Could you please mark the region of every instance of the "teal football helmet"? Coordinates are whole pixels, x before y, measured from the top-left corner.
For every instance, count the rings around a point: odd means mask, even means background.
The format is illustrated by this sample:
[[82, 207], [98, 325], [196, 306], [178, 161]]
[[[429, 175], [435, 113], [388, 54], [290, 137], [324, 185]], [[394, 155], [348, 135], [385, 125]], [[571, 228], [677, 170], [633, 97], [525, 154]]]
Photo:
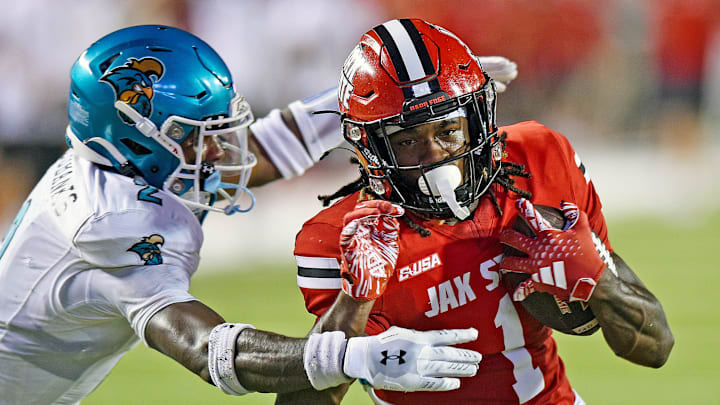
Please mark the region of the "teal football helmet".
[[[77, 59], [71, 70], [71, 82], [68, 106], [69, 122], [66, 132], [67, 142], [79, 156], [160, 189], [166, 190], [180, 197], [197, 214], [213, 211], [232, 213], [242, 211], [238, 202], [242, 194], [249, 193], [246, 186], [257, 158], [247, 150], [247, 129], [253, 118], [249, 105], [235, 90], [231, 74], [220, 56], [207, 44], [196, 36], [176, 28], [154, 25], [128, 27], [112, 33], [95, 42]], [[213, 206], [218, 197], [229, 202], [223, 209]]]

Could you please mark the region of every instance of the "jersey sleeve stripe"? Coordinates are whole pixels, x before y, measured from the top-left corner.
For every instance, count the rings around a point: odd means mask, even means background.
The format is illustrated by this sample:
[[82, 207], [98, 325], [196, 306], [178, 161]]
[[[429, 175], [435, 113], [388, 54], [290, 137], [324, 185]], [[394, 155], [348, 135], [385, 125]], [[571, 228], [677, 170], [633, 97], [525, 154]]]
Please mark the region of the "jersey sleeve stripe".
[[342, 280], [339, 276], [335, 278], [326, 278], [306, 277], [299, 275], [297, 277], [297, 283], [300, 288], [317, 289], [340, 289], [342, 286]]
[[577, 166], [582, 173], [586, 181], [586, 183], [590, 183], [590, 178], [589, 173], [587, 173], [586, 167], [585, 167], [577, 153], [575, 153], [574, 158], [576, 166]]
[[315, 257], [299, 256], [295, 255], [296, 261], [299, 268], [314, 269], [335, 269], [339, 270], [340, 266], [338, 260], [334, 258], [322, 257]]
[[332, 269], [322, 269], [312, 268], [298, 267], [298, 276], [310, 278], [340, 278], [340, 270]]
[[336, 258], [321, 257], [295, 256], [298, 266], [297, 283], [299, 287], [313, 289], [340, 289], [342, 284], [340, 272], [340, 266]]

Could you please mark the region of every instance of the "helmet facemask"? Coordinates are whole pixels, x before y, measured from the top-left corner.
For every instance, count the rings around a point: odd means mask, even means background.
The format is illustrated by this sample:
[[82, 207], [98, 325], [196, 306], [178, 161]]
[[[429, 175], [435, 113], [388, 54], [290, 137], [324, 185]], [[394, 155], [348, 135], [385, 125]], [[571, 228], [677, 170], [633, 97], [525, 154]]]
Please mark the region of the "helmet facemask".
[[[412, 106], [425, 105], [425, 99], [438, 99], [438, 93], [417, 100], [409, 100], [403, 108], [403, 113], [371, 122], [361, 122], [343, 118], [343, 130], [346, 138], [356, 147], [364, 167], [364, 174], [373, 192], [379, 196], [400, 204], [406, 208], [430, 217], [466, 219], [474, 204], [487, 190], [497, 174], [500, 166], [501, 146], [497, 139], [497, 129], [494, 118], [495, 106], [495, 93], [493, 81], [486, 77], [486, 83], [480, 90], [454, 98], [444, 97], [445, 101], [412, 110]], [[434, 141], [449, 155], [444, 159], [427, 163], [400, 161], [393, 145], [393, 137], [405, 130], [411, 130], [420, 126], [442, 121], [449, 122], [463, 122], [462, 132], [466, 132], [462, 139], [435, 137]]]
[[[163, 124], [160, 130], [160, 136], [171, 139], [183, 139], [178, 148], [174, 148], [180, 161], [179, 165], [166, 181], [164, 188], [179, 196], [196, 214], [205, 211], [222, 212], [229, 215], [238, 212], [245, 212], [251, 209], [255, 199], [246, 187], [249, 180], [252, 168], [256, 165], [257, 159], [248, 149], [247, 131], [253, 117], [248, 104], [242, 97], [238, 96], [232, 99], [231, 117], [214, 117], [201, 121], [175, 116], [169, 117]], [[242, 207], [240, 200], [247, 193], [251, 200], [249, 206]], [[214, 202], [219, 199], [227, 202], [223, 207], [215, 207]]]
[[[257, 163], [256, 157], [248, 151], [247, 136], [247, 128], [254, 119], [249, 104], [239, 95], [231, 100], [230, 117], [210, 117], [201, 121], [175, 115], [168, 117], [158, 130], [152, 122], [139, 116], [133, 109], [120, 102], [115, 103], [116, 108], [134, 122], [137, 129], [147, 136], [155, 140], [179, 160], [179, 164], [164, 183], [163, 188], [179, 196], [188, 207], [197, 215], [204, 215], [205, 210], [230, 214], [249, 211], [254, 203], [254, 198], [246, 186], [252, 169]], [[250, 206], [243, 208], [239, 202], [243, 194], [248, 194], [251, 200]], [[213, 206], [219, 197], [228, 203], [222, 208]]]

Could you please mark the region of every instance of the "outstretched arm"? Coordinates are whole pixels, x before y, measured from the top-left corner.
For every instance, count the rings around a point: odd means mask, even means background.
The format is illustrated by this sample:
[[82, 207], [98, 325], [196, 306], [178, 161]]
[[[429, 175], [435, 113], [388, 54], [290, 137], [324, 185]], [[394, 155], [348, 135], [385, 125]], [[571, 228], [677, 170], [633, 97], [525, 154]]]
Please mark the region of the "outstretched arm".
[[[348, 382], [353, 378], [363, 378], [378, 387], [405, 391], [422, 390], [446, 390], [456, 388], [459, 384], [456, 379], [442, 377], [458, 377], [474, 375], [481, 356], [475, 352], [447, 347], [477, 339], [477, 330], [460, 330], [417, 332], [395, 327], [379, 335], [347, 338], [342, 331], [314, 333], [308, 338], [293, 338], [254, 329], [248, 325], [224, 323], [222, 318], [210, 308], [197, 301], [169, 305], [153, 316], [145, 330], [145, 338], [150, 346], [174, 359], [209, 383], [217, 385], [224, 393], [239, 395], [252, 391], [281, 393], [307, 390], [313, 387], [321, 391]], [[387, 378], [378, 375], [376, 360], [372, 354], [398, 347], [415, 354], [416, 361], [406, 362], [414, 367], [397, 378]], [[438, 378], [425, 377], [431, 369]], [[438, 363], [449, 364], [448, 368], [438, 367]], [[420, 362], [427, 367], [417, 366]]]
[[619, 255], [613, 253], [612, 258], [618, 273], [616, 277], [611, 271], [606, 270], [599, 280], [596, 288], [589, 301], [590, 306], [600, 323], [605, 340], [611, 348], [618, 356], [638, 364], [651, 367], [660, 367], [666, 362], [675, 341], [669, 327], [661, 304]]
[[292, 102], [284, 110], [274, 109], [267, 116], [257, 119], [250, 127], [249, 147], [258, 159], [258, 163], [254, 169], [250, 181], [250, 186], [259, 186], [281, 177], [287, 179], [300, 175], [319, 161], [325, 153], [341, 144], [343, 139], [340, 129], [339, 115], [331, 113], [314, 113], [320, 111], [337, 111], [337, 92], [333, 87], [306, 99]]
[[[235, 370], [240, 384], [248, 390], [264, 392], [280, 392], [300, 390], [311, 387], [303, 365], [303, 352], [307, 339], [287, 337], [269, 332], [252, 329], [244, 329], [238, 337], [235, 346]], [[198, 301], [172, 304], [158, 312], [150, 321], [146, 329], [146, 339], [151, 347], [169, 356], [209, 383], [213, 384], [208, 367], [208, 342], [210, 334], [214, 327], [223, 323], [223, 319], [210, 308]]]

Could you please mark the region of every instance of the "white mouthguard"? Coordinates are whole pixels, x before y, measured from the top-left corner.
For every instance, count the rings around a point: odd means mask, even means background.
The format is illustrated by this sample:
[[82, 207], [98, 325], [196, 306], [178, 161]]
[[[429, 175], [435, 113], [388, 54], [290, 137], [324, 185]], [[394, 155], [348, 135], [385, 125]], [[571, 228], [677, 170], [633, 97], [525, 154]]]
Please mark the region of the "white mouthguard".
[[[454, 190], [461, 184], [462, 176], [459, 168], [454, 165], [444, 165], [431, 170], [425, 173], [425, 178], [422, 175], [418, 180], [418, 187], [425, 195], [430, 195], [439, 196], [446, 202], [456, 217], [461, 220], [467, 218], [470, 213], [467, 207], [461, 207], [457, 201]], [[429, 182], [424, 181], [426, 177]]]

